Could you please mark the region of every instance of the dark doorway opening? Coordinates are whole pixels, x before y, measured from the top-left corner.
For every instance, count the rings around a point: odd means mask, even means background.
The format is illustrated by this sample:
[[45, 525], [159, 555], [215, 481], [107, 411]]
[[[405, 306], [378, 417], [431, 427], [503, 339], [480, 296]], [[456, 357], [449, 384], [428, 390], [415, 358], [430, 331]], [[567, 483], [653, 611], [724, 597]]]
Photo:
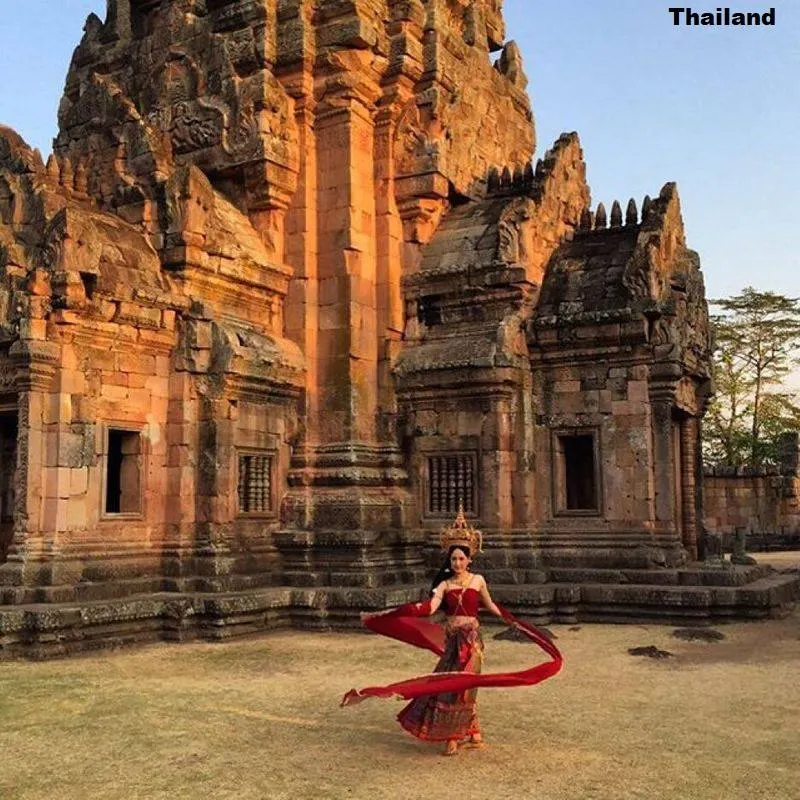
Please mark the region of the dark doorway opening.
[[0, 563], [5, 562], [13, 535], [15, 492], [15, 485], [17, 454], [18, 424], [16, 414], [0, 414]]
[[565, 472], [566, 509], [570, 511], [582, 511], [597, 510], [598, 504], [598, 487], [597, 483], [594, 439], [593, 435], [562, 436], [562, 443]]
[[141, 437], [139, 432], [114, 429], [109, 429], [108, 438], [105, 510], [107, 514], [137, 514], [141, 512]]

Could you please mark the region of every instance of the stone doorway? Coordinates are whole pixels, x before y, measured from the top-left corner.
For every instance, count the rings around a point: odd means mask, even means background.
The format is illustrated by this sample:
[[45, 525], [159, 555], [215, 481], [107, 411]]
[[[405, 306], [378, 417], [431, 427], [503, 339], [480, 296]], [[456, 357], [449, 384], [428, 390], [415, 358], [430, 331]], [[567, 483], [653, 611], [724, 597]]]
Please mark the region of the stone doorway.
[[0, 564], [5, 562], [13, 534], [13, 516], [14, 504], [18, 424], [16, 414], [0, 413]]

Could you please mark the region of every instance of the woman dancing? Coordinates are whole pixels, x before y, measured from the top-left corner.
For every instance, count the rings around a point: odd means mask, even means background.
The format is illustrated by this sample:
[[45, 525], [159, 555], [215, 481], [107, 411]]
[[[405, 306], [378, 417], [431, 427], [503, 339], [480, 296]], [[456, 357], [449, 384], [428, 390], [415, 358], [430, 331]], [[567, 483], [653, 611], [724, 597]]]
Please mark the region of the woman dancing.
[[[398, 715], [398, 720], [405, 730], [422, 740], [445, 743], [444, 755], [456, 755], [460, 744], [474, 748], [484, 746], [476, 706], [476, 696], [478, 687], [533, 685], [558, 672], [563, 662], [557, 648], [535, 628], [515, 618], [492, 600], [484, 577], [471, 572], [472, 554], [481, 552], [481, 533], [470, 526], [461, 510], [452, 527], [442, 532], [441, 543], [446, 556], [445, 563], [434, 580], [430, 599], [423, 603], [411, 604], [376, 614], [362, 614], [363, 623], [373, 631], [431, 650], [439, 655], [440, 659], [432, 674], [384, 687], [350, 690], [341, 705], [353, 704], [373, 696], [381, 697], [398, 696], [412, 700]], [[551, 656], [551, 661], [520, 672], [481, 674], [483, 648], [478, 619], [480, 605], [517, 629]], [[444, 628], [421, 619], [433, 615], [442, 605], [447, 616]]]

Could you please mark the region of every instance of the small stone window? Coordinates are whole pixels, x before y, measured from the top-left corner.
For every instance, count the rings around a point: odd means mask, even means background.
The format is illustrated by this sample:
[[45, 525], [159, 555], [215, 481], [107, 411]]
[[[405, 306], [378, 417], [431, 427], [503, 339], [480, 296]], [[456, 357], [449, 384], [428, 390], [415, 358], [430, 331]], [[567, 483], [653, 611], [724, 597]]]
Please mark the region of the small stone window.
[[272, 474], [274, 459], [274, 455], [265, 453], [248, 453], [239, 455], [238, 464], [238, 509], [240, 514], [268, 514], [273, 512], [272, 492], [273, 482]]
[[417, 313], [418, 321], [428, 327], [433, 327], [442, 324], [441, 304], [442, 296], [428, 296], [419, 298], [417, 308]]
[[427, 484], [426, 498], [427, 516], [455, 516], [461, 506], [467, 515], [478, 516], [477, 481], [477, 454], [470, 452], [435, 455], [428, 458]]
[[14, 477], [16, 466], [16, 452], [18, 428], [16, 415], [0, 415], [0, 525], [13, 523], [14, 493]]
[[110, 428], [107, 436], [105, 514], [140, 514], [142, 510], [142, 449], [140, 432]]
[[96, 274], [85, 272], [79, 272], [87, 300], [92, 300], [97, 287], [98, 277]]
[[4, 179], [0, 178], [0, 223], [9, 225], [14, 221], [15, 203], [15, 197], [8, 184]]
[[596, 431], [577, 431], [568, 433], [557, 432], [554, 465], [555, 474], [556, 512], [563, 514], [598, 514], [600, 510], [599, 462], [596, 443], [597, 443]]

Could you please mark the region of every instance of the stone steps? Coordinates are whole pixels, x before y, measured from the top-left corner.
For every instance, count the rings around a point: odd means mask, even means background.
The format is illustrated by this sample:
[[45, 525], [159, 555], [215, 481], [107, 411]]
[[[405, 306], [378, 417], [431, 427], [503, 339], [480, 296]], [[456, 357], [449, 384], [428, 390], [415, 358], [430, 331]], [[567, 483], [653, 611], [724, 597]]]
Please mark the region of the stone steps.
[[663, 585], [686, 586], [742, 586], [768, 574], [772, 569], [767, 566], [738, 566], [727, 564], [725, 568], [713, 569], [697, 564], [682, 568], [666, 569], [651, 569], [563, 567], [542, 567], [532, 569], [527, 566], [487, 566], [480, 570], [491, 586], [499, 584], [520, 585], [541, 584], [545, 583]]
[[[81, 651], [157, 641], [222, 640], [283, 628], [362, 630], [359, 614], [362, 610], [376, 610], [422, 599], [427, 594], [427, 584], [396, 587], [300, 587], [280, 586], [225, 593], [164, 592], [120, 598], [64, 603], [37, 603], [0, 606], [0, 659], [58, 657]], [[596, 581], [490, 585], [494, 599], [515, 614], [538, 623], [631, 622], [686, 624], [706, 624], [728, 620], [757, 619], [781, 615], [789, 611], [800, 597], [800, 572], [759, 574], [757, 569], [747, 585], [711, 585]]]
[[539, 619], [550, 614], [550, 621], [572, 624], [582, 622], [633, 622], [708, 623], [714, 621], [756, 619], [782, 615], [790, 610], [800, 597], [800, 573], [773, 573], [764, 575], [745, 585], [703, 585], [650, 583], [549, 583], [539, 587], [492, 586], [493, 597], [513, 612]]
[[742, 586], [771, 573], [771, 568], [766, 566], [736, 566], [727, 564], [723, 569], [711, 569], [698, 565], [690, 565], [684, 568], [656, 570], [618, 569], [551, 568], [547, 571], [550, 582], [561, 583], [604, 583], [646, 585], [703, 586]]

